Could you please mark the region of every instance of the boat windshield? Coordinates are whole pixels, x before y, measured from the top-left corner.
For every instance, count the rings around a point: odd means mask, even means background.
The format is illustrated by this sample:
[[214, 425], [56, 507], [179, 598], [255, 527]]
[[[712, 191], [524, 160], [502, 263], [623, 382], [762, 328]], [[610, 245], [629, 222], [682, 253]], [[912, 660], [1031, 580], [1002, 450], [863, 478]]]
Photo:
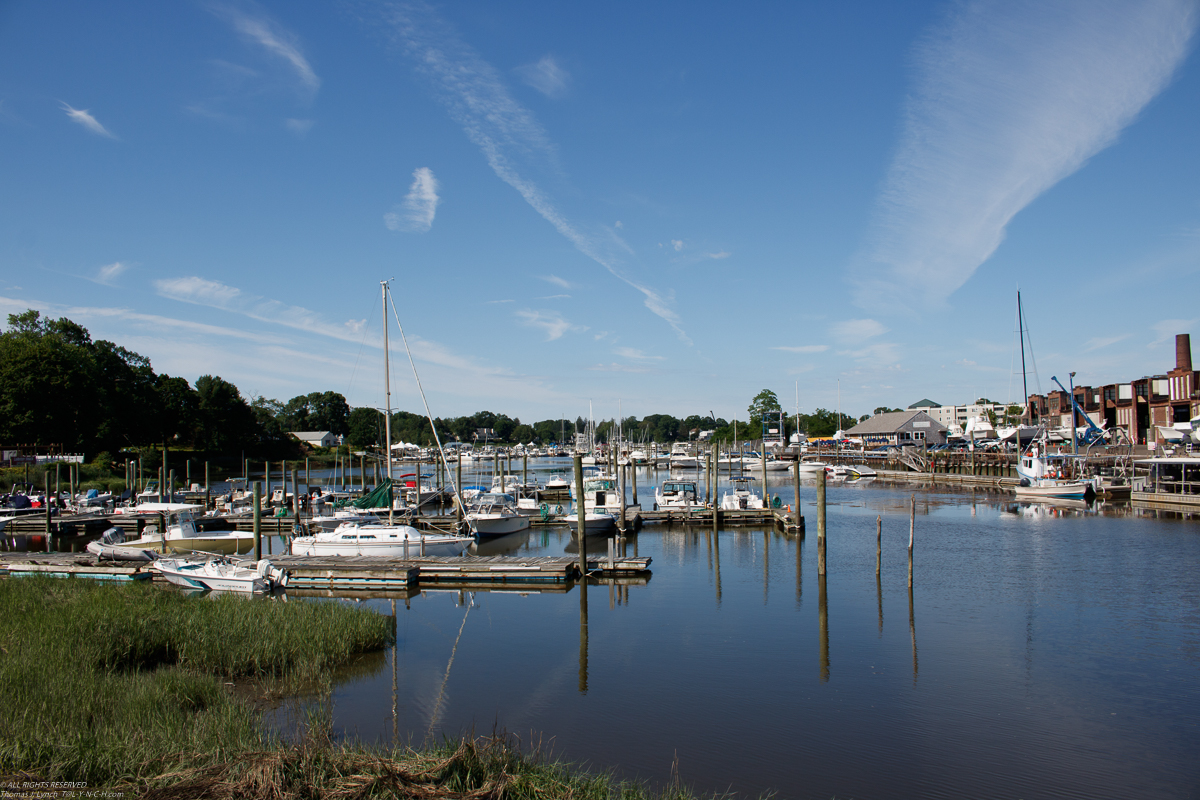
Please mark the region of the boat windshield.
[[675, 483], [664, 483], [663, 488], [663, 493], [672, 492], [682, 492], [687, 491], [694, 492], [696, 491], [696, 487], [695, 483], [685, 482], [679, 482]]
[[591, 491], [610, 490], [615, 488], [615, 482], [611, 479], [593, 479], [585, 482], [585, 491]]

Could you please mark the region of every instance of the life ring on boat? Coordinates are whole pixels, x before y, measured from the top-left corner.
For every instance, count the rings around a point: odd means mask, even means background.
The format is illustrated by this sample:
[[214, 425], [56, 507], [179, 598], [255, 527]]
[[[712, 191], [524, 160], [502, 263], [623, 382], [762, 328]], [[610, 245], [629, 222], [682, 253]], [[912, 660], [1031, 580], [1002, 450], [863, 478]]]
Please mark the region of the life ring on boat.
[[1051, 478], [1057, 478], [1058, 474], [1056, 470], [1051, 469], [1047, 472], [1047, 476]]
[[563, 506], [560, 504], [555, 507], [555, 514], [558, 515], [562, 515], [563, 513]]

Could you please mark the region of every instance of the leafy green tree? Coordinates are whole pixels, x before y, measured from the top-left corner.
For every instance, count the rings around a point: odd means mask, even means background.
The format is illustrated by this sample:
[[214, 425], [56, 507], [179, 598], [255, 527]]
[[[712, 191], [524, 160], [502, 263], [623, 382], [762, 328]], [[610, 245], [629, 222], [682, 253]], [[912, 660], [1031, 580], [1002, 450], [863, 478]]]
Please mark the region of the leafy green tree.
[[384, 414], [376, 409], [368, 407], [359, 407], [352, 410], [348, 417], [348, 429], [347, 442], [352, 448], [361, 449], [373, 447], [381, 447], [384, 439]]
[[536, 434], [532, 426], [525, 424], [519, 424], [513, 430], [511, 436], [511, 442], [526, 444], [536, 439]]
[[[885, 406], [881, 406], [874, 409], [872, 413], [874, 415], [879, 415], [885, 413], [889, 413], [902, 411], [904, 409], [894, 408], [890, 408]], [[869, 415], [859, 419], [866, 419], [870, 418], [870, 415]]]
[[748, 408], [751, 425], [761, 426], [765, 415], [772, 414], [778, 414], [782, 409], [779, 401], [775, 393], [768, 389], [763, 389], [753, 399]]
[[[198, 413], [201, 425], [198, 440], [207, 450], [220, 453], [230, 453], [242, 450], [254, 450], [260, 441], [259, 428], [261, 419], [240, 394], [236, 386], [217, 376], [204, 375], [197, 379], [195, 386], [198, 397]], [[266, 409], [262, 408], [266, 416], [270, 416]]]

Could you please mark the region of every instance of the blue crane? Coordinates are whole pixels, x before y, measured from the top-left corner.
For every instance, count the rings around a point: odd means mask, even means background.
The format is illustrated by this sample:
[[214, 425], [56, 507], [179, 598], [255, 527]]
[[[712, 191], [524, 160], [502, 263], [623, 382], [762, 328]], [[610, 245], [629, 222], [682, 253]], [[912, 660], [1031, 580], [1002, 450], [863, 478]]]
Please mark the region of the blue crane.
[[[1084, 420], [1087, 425], [1087, 431], [1079, 438], [1085, 445], [1091, 445], [1105, 438], [1105, 431], [1096, 425], [1077, 402], [1073, 394], [1066, 389], [1056, 377], [1052, 376], [1052, 381], [1059, 386], [1060, 390], [1070, 397], [1071, 403], [1076, 413]], [[1074, 423], [1072, 427], [1073, 436], [1076, 435], [1074, 428]]]

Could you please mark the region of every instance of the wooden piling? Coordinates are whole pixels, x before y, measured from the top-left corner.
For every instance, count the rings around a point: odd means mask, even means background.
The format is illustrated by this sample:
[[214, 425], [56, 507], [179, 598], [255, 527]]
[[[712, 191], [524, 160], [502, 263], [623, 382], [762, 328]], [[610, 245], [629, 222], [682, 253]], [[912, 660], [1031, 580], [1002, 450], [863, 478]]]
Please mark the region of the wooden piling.
[[826, 519], [827, 515], [826, 506], [826, 475], [823, 470], [818, 473], [817, 492], [818, 518], [818, 537], [817, 544], [818, 566], [818, 578], [823, 578], [826, 574]]
[[260, 501], [266, 508], [270, 508], [271, 501], [270, 476], [270, 461], [264, 460], [264, 480], [262, 492], [260, 496]]
[[802, 519], [801, 504], [800, 483], [799, 456], [796, 463], [793, 467], [794, 489], [794, 503], [795, 507], [794, 514], [794, 520], [796, 528], [800, 529]]
[[617, 467], [620, 471], [620, 493], [619, 528], [621, 535], [624, 535], [626, 528], [626, 481], [625, 479], [627, 467]]
[[455, 506], [457, 519], [460, 524], [462, 522], [464, 512], [460, 498], [461, 498], [462, 485], [461, 450], [459, 452], [459, 458], [456, 464]]
[[211, 500], [210, 493], [210, 486], [209, 463], [206, 459], [205, 464], [205, 510], [207, 511], [209, 508]]
[[877, 558], [876, 573], [878, 577], [881, 572], [881, 538], [882, 526], [881, 515], [877, 517]]
[[915, 528], [915, 493], [910, 498], [910, 536], [908, 544], [908, 581], [907, 585], [911, 589], [913, 585], [913, 552]]
[[764, 507], [769, 509], [771, 506], [767, 483], [766, 449], [765, 444], [765, 439], [762, 443], [761, 462], [763, 497]]
[[636, 463], [631, 463], [630, 468], [632, 499], [632, 505], [639, 505], [636, 472]]
[[261, 560], [261, 507], [262, 489], [261, 484], [255, 482], [253, 489], [253, 521], [254, 555], [255, 560]]
[[55, 552], [55, 545], [52, 534], [51, 518], [52, 506], [50, 501], [49, 482], [49, 475], [48, 470], [44, 474], [44, 497], [45, 527], [44, 532], [48, 552]]
[[586, 517], [582, 462], [582, 456], [577, 454], [574, 458], [574, 473], [576, 488], [576, 497], [578, 533], [579, 567], [581, 577], [586, 583], [587, 569], [586, 540]]

